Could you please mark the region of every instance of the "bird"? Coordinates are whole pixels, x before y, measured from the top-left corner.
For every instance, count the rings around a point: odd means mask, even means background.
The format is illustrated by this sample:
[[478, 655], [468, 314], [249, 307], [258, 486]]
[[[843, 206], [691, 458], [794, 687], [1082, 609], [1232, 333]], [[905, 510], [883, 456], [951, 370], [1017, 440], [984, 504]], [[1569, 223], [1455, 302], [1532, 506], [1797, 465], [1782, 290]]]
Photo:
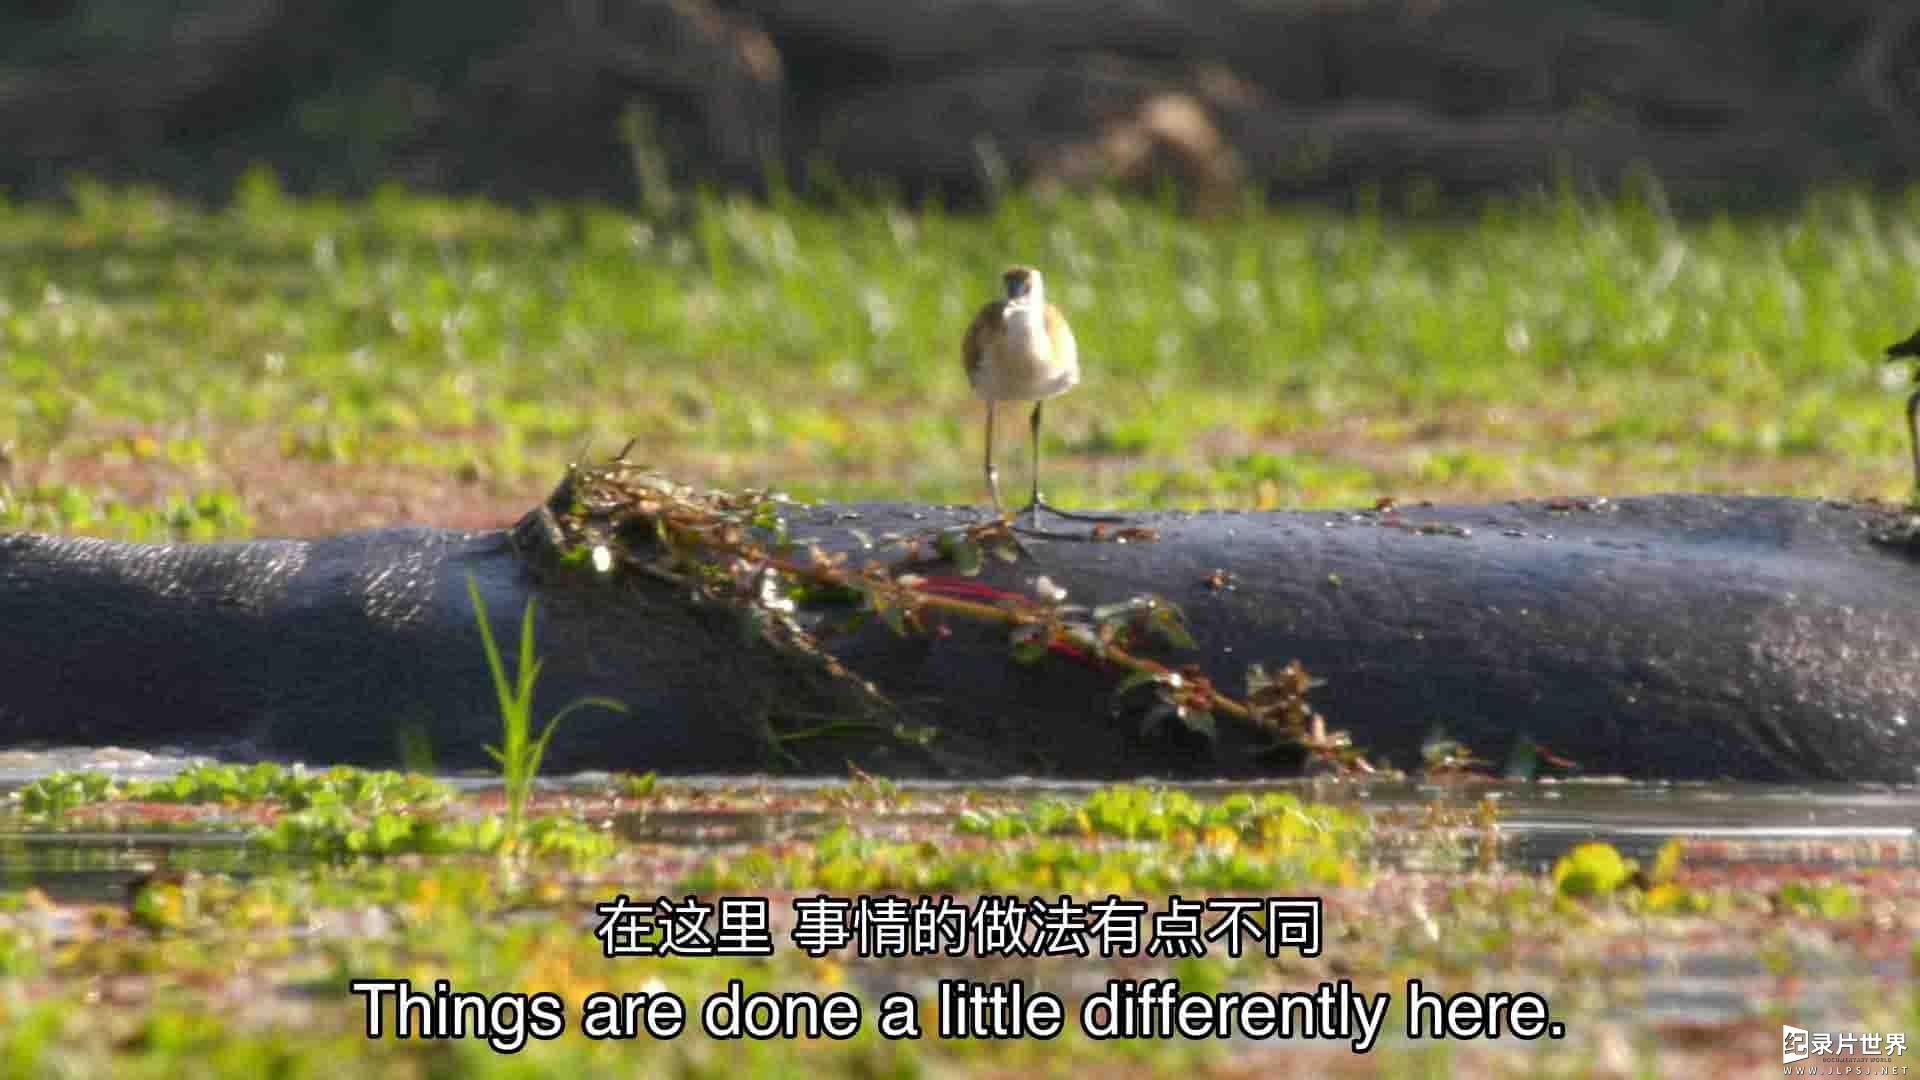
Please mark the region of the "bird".
[[[1914, 465], [1915, 496], [1920, 496], [1920, 390], [1916, 390], [1907, 401], [1907, 417], [1910, 439], [1910, 450]], [[1916, 331], [1912, 336], [1887, 347], [1884, 360], [1888, 362], [1903, 360], [1920, 361], [1920, 331]], [[1920, 384], [1920, 363], [1914, 368], [1914, 381]]]
[[1019, 513], [1029, 514], [1029, 531], [1040, 534], [1040, 509], [1079, 521], [1108, 522], [1121, 520], [1114, 517], [1068, 513], [1042, 501], [1040, 486], [1040, 429], [1044, 402], [1075, 387], [1080, 377], [1076, 339], [1064, 314], [1046, 298], [1042, 272], [1030, 266], [1014, 265], [1002, 273], [1003, 296], [985, 304], [971, 321], [963, 341], [963, 365], [975, 395], [985, 402], [986, 418], [984, 473], [995, 513], [1003, 514], [994, 455], [994, 430], [997, 407], [1001, 401], [1034, 401], [1030, 419], [1032, 475], [1032, 499]]

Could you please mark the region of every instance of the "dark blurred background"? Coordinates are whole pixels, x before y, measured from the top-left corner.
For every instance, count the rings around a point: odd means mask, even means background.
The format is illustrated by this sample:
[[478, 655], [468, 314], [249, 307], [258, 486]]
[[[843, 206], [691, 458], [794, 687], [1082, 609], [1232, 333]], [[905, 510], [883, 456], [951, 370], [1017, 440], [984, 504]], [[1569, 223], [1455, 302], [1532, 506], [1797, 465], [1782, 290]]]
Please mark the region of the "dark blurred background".
[[1002, 183], [1173, 185], [1194, 201], [1230, 197], [1250, 183], [1276, 196], [1338, 196], [1365, 188], [1447, 197], [1570, 182], [1605, 190], [1650, 171], [1674, 200], [1726, 205], [1783, 198], [1826, 181], [1906, 182], [1920, 163], [1920, 2], [1898, 0], [838, 0], [13, 0], [0, 11], [0, 185], [17, 197], [59, 193], [76, 173], [220, 199], [251, 163], [270, 163], [291, 191], [359, 193], [381, 182], [516, 200], [585, 196], [624, 200], [695, 181], [764, 190], [771, 181], [806, 191], [836, 183], [969, 202]]

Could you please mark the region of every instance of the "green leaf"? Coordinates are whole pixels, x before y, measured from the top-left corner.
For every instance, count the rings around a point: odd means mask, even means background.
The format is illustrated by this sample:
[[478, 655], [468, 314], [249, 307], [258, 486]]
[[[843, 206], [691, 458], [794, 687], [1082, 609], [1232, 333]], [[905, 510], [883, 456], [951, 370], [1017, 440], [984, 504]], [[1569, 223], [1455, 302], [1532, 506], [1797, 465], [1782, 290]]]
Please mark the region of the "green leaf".
[[768, 500], [757, 504], [754, 509], [752, 520], [754, 526], [771, 532], [776, 544], [785, 544], [788, 536], [787, 523], [784, 516], [780, 514], [778, 504]]
[[530, 705], [533, 682], [537, 675], [538, 665], [534, 656], [534, 600], [530, 595], [523, 610], [520, 631], [519, 663], [517, 693], [520, 702], [524, 705]]
[[1176, 648], [1187, 649], [1197, 648], [1197, 643], [1186, 625], [1183, 615], [1179, 609], [1162, 601], [1156, 604], [1149, 619], [1150, 630], [1163, 641]]
[[503, 716], [511, 709], [513, 702], [508, 683], [491, 629], [486, 609], [474, 577], [468, 575], [468, 588], [483, 641], [483, 648]]
[[953, 563], [957, 572], [963, 576], [976, 576], [982, 571], [984, 560], [981, 546], [964, 534], [949, 531], [938, 533], [937, 549], [943, 557]]
[[1038, 662], [1046, 656], [1049, 645], [1049, 636], [1046, 627], [1034, 624], [1025, 624], [1016, 627], [1012, 633], [1010, 650], [1013, 660], [1023, 664], [1030, 664]]
[[1135, 689], [1145, 685], [1166, 682], [1166, 674], [1156, 671], [1143, 669], [1131, 672], [1117, 685], [1112, 695], [1113, 710], [1116, 716], [1123, 710], [1122, 700]]
[[1859, 901], [1850, 885], [1843, 882], [1823, 882], [1817, 883], [1789, 882], [1782, 885], [1773, 896], [1776, 906], [1801, 915], [1812, 915], [1827, 918], [1843, 918], [1859, 911]]
[[629, 711], [624, 703], [604, 696], [590, 696], [574, 701], [554, 715], [548, 722], [539, 738], [527, 749], [525, 760], [525, 773], [530, 778], [537, 775], [545, 751], [560, 721], [578, 709], [597, 706], [625, 715]]
[[1552, 877], [1557, 893], [1569, 897], [1584, 897], [1610, 894], [1630, 879], [1636, 868], [1633, 862], [1624, 858], [1610, 843], [1591, 841], [1576, 845], [1558, 860], [1553, 867]]
[[1652, 866], [1646, 874], [1650, 883], [1659, 884], [1671, 881], [1678, 871], [1683, 852], [1683, 846], [1679, 838], [1672, 838], [1665, 842], [1657, 852]]

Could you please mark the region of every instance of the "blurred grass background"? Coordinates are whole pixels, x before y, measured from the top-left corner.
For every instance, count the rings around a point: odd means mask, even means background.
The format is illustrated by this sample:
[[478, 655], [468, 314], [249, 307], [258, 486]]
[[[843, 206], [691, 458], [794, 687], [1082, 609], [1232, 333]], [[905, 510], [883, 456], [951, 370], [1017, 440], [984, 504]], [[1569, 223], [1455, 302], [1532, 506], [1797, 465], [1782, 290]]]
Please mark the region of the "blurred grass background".
[[[208, 210], [154, 191], [79, 183], [64, 202], [0, 203], [0, 373], [5, 525], [139, 537], [311, 532], [398, 519], [447, 524], [500, 524], [541, 494], [584, 446], [608, 454], [634, 436], [635, 454], [695, 483], [773, 485], [802, 498], [980, 501], [981, 412], [959, 368], [959, 337], [1009, 261], [1040, 265], [1081, 341], [1084, 383], [1049, 408], [1047, 492], [1064, 506], [1310, 508], [1401, 500], [1683, 490], [1901, 496], [1909, 483], [1898, 371], [1876, 363], [1881, 348], [1920, 318], [1920, 192], [1825, 191], [1774, 214], [1689, 219], [1668, 213], [1656, 185], [1605, 201], [1564, 191], [1448, 209], [1368, 205], [1355, 212], [1256, 203], [1213, 216], [1182, 215], [1167, 201], [1108, 194], [1004, 197], [983, 215], [848, 197], [836, 203], [691, 194], [650, 215], [569, 201], [526, 209], [384, 189], [355, 202], [289, 196], [266, 169], [253, 170], [224, 208]], [[1026, 474], [1011, 410], [1001, 428], [1016, 490]]]

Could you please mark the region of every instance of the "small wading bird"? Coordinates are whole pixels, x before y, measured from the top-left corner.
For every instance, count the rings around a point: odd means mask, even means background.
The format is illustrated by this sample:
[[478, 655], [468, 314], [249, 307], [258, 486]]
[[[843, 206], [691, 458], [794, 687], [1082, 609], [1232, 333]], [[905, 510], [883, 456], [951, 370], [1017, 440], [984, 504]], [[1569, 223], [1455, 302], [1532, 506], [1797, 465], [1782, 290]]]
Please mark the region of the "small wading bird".
[[[1915, 491], [1916, 497], [1920, 497], [1920, 389], [1910, 395], [1907, 405], [1907, 417], [1910, 440], [1910, 451], [1913, 459]], [[1885, 356], [1887, 362], [1906, 360], [1920, 362], [1920, 331], [1916, 331], [1913, 335], [1888, 347]], [[1920, 384], [1920, 363], [1917, 363], [1914, 372], [1914, 381]]]
[[1041, 272], [1030, 267], [1014, 266], [1002, 274], [1005, 297], [985, 304], [970, 324], [963, 342], [964, 367], [974, 392], [986, 405], [985, 476], [996, 514], [1003, 513], [994, 458], [996, 411], [1000, 401], [1034, 401], [1030, 419], [1033, 498], [1023, 512], [1030, 514], [1028, 533], [1067, 539], [1080, 538], [1039, 531], [1040, 509], [1044, 508], [1061, 517], [1090, 522], [1115, 522], [1118, 517], [1072, 514], [1043, 502], [1040, 489], [1040, 427], [1044, 402], [1073, 388], [1079, 380], [1078, 350], [1071, 330], [1060, 310], [1046, 300]]

